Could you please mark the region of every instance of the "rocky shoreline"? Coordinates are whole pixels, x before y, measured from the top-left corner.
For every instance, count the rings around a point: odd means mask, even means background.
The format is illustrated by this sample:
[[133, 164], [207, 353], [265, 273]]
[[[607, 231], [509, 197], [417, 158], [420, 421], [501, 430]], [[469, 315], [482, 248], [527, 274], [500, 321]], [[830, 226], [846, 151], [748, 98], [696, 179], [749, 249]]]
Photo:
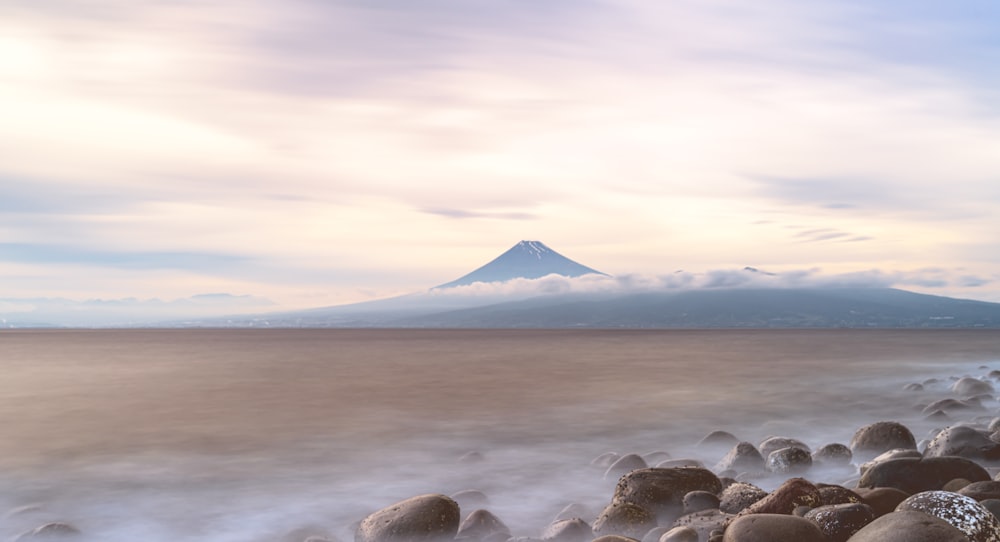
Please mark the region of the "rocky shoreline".
[[[814, 449], [794, 436], [773, 436], [754, 444], [725, 431], [711, 431], [697, 445], [698, 457], [676, 459], [661, 451], [645, 454], [607, 452], [593, 459], [590, 466], [591, 475], [617, 482], [603, 510], [594, 511], [579, 503], [570, 503], [540, 532], [523, 532], [516, 526], [509, 527], [490, 509], [488, 496], [474, 488], [456, 493], [420, 495], [392, 504], [365, 517], [355, 527], [355, 542], [463, 541], [468, 542], [849, 542], [1000, 541], [1000, 416], [994, 383], [1000, 379], [1000, 373], [982, 365], [981, 374], [906, 384], [906, 390], [912, 392], [919, 421], [937, 424], [919, 441], [906, 423], [882, 419], [858, 428], [849, 443], [827, 443]], [[326, 534], [300, 535], [288, 542], [320, 542], [337, 539]], [[488, 461], [488, 453], [473, 452], [460, 459], [464, 462]], [[947, 386], [947, 398], [923, 393], [932, 386]]]

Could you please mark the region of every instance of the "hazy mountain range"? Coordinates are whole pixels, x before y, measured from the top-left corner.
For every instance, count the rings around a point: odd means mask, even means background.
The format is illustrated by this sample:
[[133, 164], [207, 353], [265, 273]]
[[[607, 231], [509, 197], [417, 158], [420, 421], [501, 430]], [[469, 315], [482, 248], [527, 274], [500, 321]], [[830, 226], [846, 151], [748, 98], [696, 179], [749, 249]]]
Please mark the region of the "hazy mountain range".
[[521, 241], [492, 261], [455, 280], [415, 294], [361, 303], [288, 312], [263, 312], [274, 305], [264, 298], [215, 294], [171, 301], [133, 300], [74, 302], [63, 300], [0, 300], [0, 315], [7, 326], [163, 327], [423, 327], [474, 328], [590, 327], [613, 328], [791, 328], [799, 327], [946, 328], [1000, 327], [1000, 304], [921, 294], [885, 287], [862, 287], [851, 283], [822, 285], [806, 283], [750, 267], [701, 275], [679, 272], [648, 282], [631, 276], [613, 277], [565, 257], [538, 241]]

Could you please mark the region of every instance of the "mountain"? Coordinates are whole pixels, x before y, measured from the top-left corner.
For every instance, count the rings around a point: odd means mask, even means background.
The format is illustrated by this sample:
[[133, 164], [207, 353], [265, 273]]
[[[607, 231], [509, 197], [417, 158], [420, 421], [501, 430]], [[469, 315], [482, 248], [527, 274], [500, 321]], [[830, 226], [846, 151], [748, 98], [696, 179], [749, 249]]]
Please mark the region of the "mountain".
[[606, 274], [578, 263], [558, 253], [539, 241], [523, 240], [490, 262], [455, 280], [435, 287], [437, 289], [451, 288], [468, 285], [478, 282], [486, 283], [507, 281], [520, 278], [535, 279], [553, 274], [568, 277], [576, 277], [589, 274], [606, 275]]

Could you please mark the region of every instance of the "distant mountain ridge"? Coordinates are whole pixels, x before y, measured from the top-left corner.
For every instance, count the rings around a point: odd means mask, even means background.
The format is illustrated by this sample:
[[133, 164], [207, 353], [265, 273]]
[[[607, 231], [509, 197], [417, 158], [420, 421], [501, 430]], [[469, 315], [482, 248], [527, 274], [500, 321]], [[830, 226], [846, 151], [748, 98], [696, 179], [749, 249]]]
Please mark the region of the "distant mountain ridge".
[[435, 287], [434, 289], [442, 289], [468, 285], [480, 282], [484, 283], [501, 282], [517, 279], [535, 279], [554, 274], [569, 277], [576, 277], [590, 274], [607, 275], [563, 256], [539, 241], [523, 240], [490, 262], [455, 280]]

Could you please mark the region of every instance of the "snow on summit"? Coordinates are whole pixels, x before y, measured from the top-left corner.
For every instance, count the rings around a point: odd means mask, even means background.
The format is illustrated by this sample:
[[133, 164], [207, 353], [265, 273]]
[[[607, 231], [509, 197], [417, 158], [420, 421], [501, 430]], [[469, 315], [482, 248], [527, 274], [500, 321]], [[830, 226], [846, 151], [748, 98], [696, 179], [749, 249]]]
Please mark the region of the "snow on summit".
[[534, 279], [554, 274], [569, 277], [575, 277], [591, 274], [605, 275], [604, 273], [578, 263], [558, 253], [539, 241], [522, 240], [495, 259], [470, 273], [450, 282], [440, 285], [434, 288], [447, 288], [468, 285], [478, 282], [503, 282], [516, 279]]

